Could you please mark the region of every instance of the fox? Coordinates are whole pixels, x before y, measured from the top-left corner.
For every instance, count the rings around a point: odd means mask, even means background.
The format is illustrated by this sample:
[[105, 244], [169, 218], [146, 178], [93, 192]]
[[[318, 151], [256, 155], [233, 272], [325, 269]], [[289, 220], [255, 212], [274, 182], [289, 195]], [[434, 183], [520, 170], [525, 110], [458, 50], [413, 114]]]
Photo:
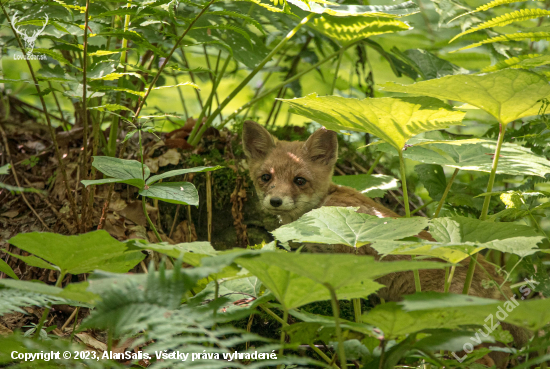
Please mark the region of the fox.
[[[279, 141], [258, 123], [248, 120], [243, 123], [242, 143], [251, 179], [263, 210], [278, 217], [282, 224], [287, 224], [296, 220], [309, 211], [325, 206], [356, 207], [358, 212], [382, 218], [396, 218], [398, 214], [352, 188], [334, 184], [332, 178], [334, 167], [338, 158], [338, 142], [336, 132], [322, 128], [318, 129], [305, 141]], [[378, 296], [386, 301], [399, 301], [403, 295], [416, 293], [413, 273], [409, 271], [389, 274], [376, 281], [386, 286], [377, 292]], [[478, 261], [484, 268], [476, 267], [470, 290], [471, 295], [487, 298], [505, 300], [496, 286], [488, 288], [482, 282], [488, 279], [483, 269], [489, 272], [497, 283], [502, 284], [503, 279], [497, 272], [496, 267], [485, 260], [482, 255], [478, 255]], [[308, 252], [356, 253], [360, 255], [369, 255], [380, 261], [381, 257], [369, 244], [355, 250], [347, 245], [304, 244], [302, 250]], [[445, 271], [441, 269], [420, 270], [420, 279], [422, 291], [444, 292]], [[467, 274], [468, 258], [456, 267], [449, 292], [460, 294]], [[522, 346], [530, 338], [527, 331], [503, 322], [503, 327], [511, 332], [516, 345]], [[508, 354], [492, 352], [485, 363], [498, 368], [506, 368]], [[411, 260], [411, 256], [399, 255], [387, 255], [381, 261]], [[428, 231], [422, 231], [417, 237], [430, 241], [435, 241]], [[505, 284], [502, 289], [507, 296], [513, 295], [509, 285]], [[443, 262], [440, 258], [431, 260]]]

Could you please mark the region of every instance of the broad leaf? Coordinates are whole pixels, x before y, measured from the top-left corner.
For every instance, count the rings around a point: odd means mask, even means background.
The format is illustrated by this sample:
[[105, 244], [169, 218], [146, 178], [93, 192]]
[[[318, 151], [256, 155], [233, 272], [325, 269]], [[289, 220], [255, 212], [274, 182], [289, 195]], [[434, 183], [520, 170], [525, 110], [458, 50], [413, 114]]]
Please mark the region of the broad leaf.
[[198, 193], [194, 185], [188, 182], [167, 182], [165, 183], [157, 183], [150, 186], [146, 189], [139, 191], [140, 195], [151, 198], [160, 200], [171, 203], [186, 205], [198, 205], [199, 201]]
[[7, 164], [6, 164], [0, 167], [0, 175], [5, 175], [9, 174], [9, 170], [11, 166], [9, 163]]
[[12, 278], [17, 280], [19, 279], [11, 267], [2, 259], [0, 259], [0, 272], [2, 272], [6, 274], [8, 276]]
[[60, 268], [63, 273], [79, 274], [91, 272], [95, 269], [123, 273], [129, 271], [146, 256], [139, 251], [127, 251], [127, 246], [111, 237], [107, 232], [101, 230], [75, 236], [67, 236], [51, 233], [40, 233], [36, 232], [20, 234], [10, 239], [10, 243], [51, 263]]
[[[264, 274], [267, 268], [278, 268], [289, 272], [293, 275], [304, 276], [321, 285], [329, 285], [337, 290], [347, 286], [355, 286], [360, 282], [365, 282], [394, 272], [427, 269], [442, 269], [448, 264], [437, 262], [421, 262], [407, 261], [381, 262], [375, 261], [373, 257], [367, 256], [359, 256], [351, 254], [298, 254], [283, 252], [265, 252], [255, 256], [244, 257], [237, 259], [237, 263], [242, 265], [259, 278], [269, 288], [269, 279]], [[284, 278], [289, 278], [287, 273]], [[278, 270], [278, 274], [283, 273]], [[290, 283], [287, 279], [285, 283]]]
[[410, 94], [430, 96], [444, 100], [454, 100], [464, 102], [484, 110], [495, 117], [501, 124], [506, 124], [517, 119], [538, 114], [541, 104], [539, 100], [550, 97], [550, 85], [547, 79], [539, 74], [519, 69], [506, 69], [497, 72], [473, 75], [454, 75], [426, 81], [419, 82], [406, 86], [393, 83], [388, 83], [382, 86], [384, 91], [410, 93]]
[[369, 175], [365, 174], [354, 175], [336, 176], [332, 177], [332, 182], [338, 185], [347, 186], [355, 189], [367, 196], [372, 198], [384, 196], [388, 190], [397, 190], [400, 186], [400, 182], [394, 177], [386, 175], [378, 174]]
[[315, 93], [302, 98], [281, 100], [291, 105], [291, 112], [301, 115], [316, 121], [333, 130], [350, 130], [371, 133], [388, 143], [398, 150], [403, 149], [407, 140], [420, 133], [428, 131], [446, 128], [460, 123], [465, 113], [453, 110], [446, 104], [436, 99], [426, 97], [400, 98], [368, 98], [361, 100], [334, 96], [318, 97]]
[[484, 247], [478, 247], [473, 243], [465, 243], [457, 242], [453, 243], [431, 242], [391, 241], [384, 240], [377, 241], [370, 246], [383, 256], [392, 255], [431, 256], [455, 264], [482, 250]]
[[141, 189], [145, 186], [145, 180], [150, 176], [150, 169], [144, 164], [142, 168], [141, 163], [135, 160], [126, 160], [113, 157], [103, 156], [94, 156], [92, 164], [96, 169], [111, 178], [96, 180], [85, 180], [81, 181], [85, 186], [117, 182], [129, 184], [137, 187]]
[[537, 243], [541, 242], [545, 237], [540, 235], [531, 227], [514, 223], [496, 223], [484, 221], [472, 218], [461, 217], [439, 218], [431, 220], [430, 232], [437, 241], [447, 243], [471, 243], [481, 247], [493, 249], [509, 253], [513, 253], [523, 257], [539, 251], [536, 247]]
[[277, 239], [282, 242], [292, 241], [309, 243], [342, 244], [356, 248], [377, 240], [393, 240], [418, 235], [428, 224], [428, 219], [420, 217], [408, 218], [381, 218], [361, 213], [357, 213], [355, 208], [331, 207], [324, 207], [308, 212], [296, 221], [283, 226], [272, 232]]
[[213, 248], [209, 242], [199, 241], [195, 242], [181, 243], [172, 245], [167, 243], [160, 243], [152, 244], [139, 241], [141, 242], [134, 242], [133, 245], [140, 249], [156, 251], [156, 252], [167, 255], [175, 259], [182, 258], [184, 262], [193, 266], [197, 266], [201, 265], [201, 259], [207, 256], [213, 256], [219, 253]]
[[[497, 141], [480, 139], [449, 141], [435, 141], [420, 139], [414, 139], [407, 142], [413, 146], [407, 148], [403, 153], [404, 158], [430, 164], [437, 164], [463, 170], [490, 172]], [[496, 173], [514, 175], [531, 175], [543, 177], [550, 172], [550, 162], [544, 157], [536, 155], [529, 149], [516, 144], [508, 143], [503, 143]], [[392, 149], [386, 145], [378, 145], [377, 150], [393, 153]]]
[[418, 175], [420, 181], [424, 186], [433, 200], [438, 201], [441, 199], [447, 185], [447, 181], [443, 169], [440, 165], [425, 164], [421, 164], [414, 167], [414, 168]]
[[208, 167], [200, 166], [202, 167], [197, 167], [184, 169], [174, 170], [157, 175], [150, 177], [146, 182], [148, 186], [160, 180], [161, 179], [181, 175], [188, 173], [194, 173], [212, 171], [223, 168], [222, 166]]

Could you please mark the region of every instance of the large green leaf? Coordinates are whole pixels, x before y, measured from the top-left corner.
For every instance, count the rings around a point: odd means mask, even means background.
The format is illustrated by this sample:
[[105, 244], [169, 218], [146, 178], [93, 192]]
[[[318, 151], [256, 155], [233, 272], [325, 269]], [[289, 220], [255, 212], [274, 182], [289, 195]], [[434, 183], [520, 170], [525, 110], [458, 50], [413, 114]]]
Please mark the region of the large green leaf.
[[23, 281], [19, 280], [5, 279], [0, 279], [0, 285], [22, 291], [37, 293], [49, 296], [53, 296], [63, 300], [57, 303], [71, 303], [66, 300], [76, 301], [87, 304], [96, 302], [100, 298], [96, 294], [86, 291], [89, 282], [76, 283], [70, 284], [65, 288], [57, 287], [40, 282]]
[[457, 66], [446, 60], [442, 59], [431, 53], [425, 50], [419, 49], [409, 49], [402, 52], [395, 47], [390, 50], [402, 60], [413, 67], [420, 77], [425, 80], [443, 77], [443, 76], [450, 75], [459, 74], [467, 72], [466, 70]]
[[332, 206], [311, 210], [296, 221], [283, 226], [272, 232], [277, 239], [282, 242], [293, 241], [307, 243], [341, 244], [356, 248], [377, 240], [395, 240], [419, 234], [428, 224], [428, 219], [420, 217], [408, 218], [380, 218], [366, 214], [355, 212], [356, 208], [332, 207]]
[[335, 176], [332, 178], [333, 183], [354, 188], [365, 195], [372, 198], [379, 197], [383, 197], [388, 190], [397, 190], [400, 186], [400, 182], [394, 177], [386, 175], [380, 174], [366, 175], [368, 174], [360, 174], [356, 175]]
[[460, 123], [465, 113], [453, 110], [446, 104], [436, 99], [426, 97], [400, 98], [367, 98], [362, 100], [332, 96], [318, 97], [315, 93], [302, 98], [281, 100], [291, 105], [291, 112], [307, 117], [320, 123], [333, 130], [350, 130], [370, 133], [375, 135], [399, 150], [403, 149], [407, 140], [416, 135], [423, 132], [446, 128]]
[[141, 189], [145, 186], [145, 179], [149, 178], [150, 172], [149, 168], [145, 164], [142, 169], [141, 163], [135, 160], [126, 160], [113, 157], [101, 156], [94, 156], [92, 164], [96, 169], [111, 178], [96, 180], [83, 180], [82, 182], [85, 186], [98, 184], [113, 183], [117, 182], [122, 183], [126, 183], [137, 187]]
[[361, 281], [371, 280], [395, 272], [425, 269], [443, 269], [447, 264], [436, 262], [421, 262], [407, 261], [381, 262], [375, 261], [373, 257], [367, 256], [359, 256], [351, 254], [299, 254], [283, 252], [265, 252], [255, 256], [250, 256], [237, 259], [237, 263], [241, 264], [268, 286], [260, 274], [262, 273], [262, 267], [255, 267], [253, 271], [248, 267], [255, 264], [265, 267], [277, 267], [294, 274], [306, 277], [322, 285], [329, 285], [338, 290], [346, 286], [353, 285]]
[[151, 198], [160, 200], [171, 203], [186, 205], [198, 205], [199, 201], [198, 193], [194, 185], [189, 182], [167, 182], [163, 183], [157, 183], [150, 186], [146, 189], [139, 190], [140, 195]]
[[455, 264], [467, 258], [471, 255], [482, 250], [482, 247], [478, 247], [473, 243], [467, 242], [463, 243], [459, 242], [452, 243], [432, 242], [390, 241], [384, 240], [377, 241], [371, 245], [381, 256], [390, 255], [428, 256], [433, 257]]
[[128, 251], [127, 245], [114, 239], [106, 232], [101, 230], [75, 236], [67, 236], [51, 233], [41, 233], [37, 232], [20, 234], [10, 239], [10, 243], [51, 263], [60, 268], [63, 273], [79, 274], [91, 272], [95, 269], [121, 273], [129, 271], [146, 256], [139, 251]]
[[[404, 158], [430, 164], [437, 164], [460, 169], [485, 172], [491, 172], [492, 162], [492, 156], [495, 151], [496, 141], [480, 139], [449, 141], [435, 141], [414, 139], [408, 142], [413, 145], [407, 148], [403, 153]], [[533, 175], [543, 177], [550, 172], [550, 162], [544, 157], [536, 155], [529, 149], [516, 144], [503, 143], [496, 174], [525, 175]], [[390, 152], [389, 146], [386, 150], [381, 144], [377, 149]]]
[[[329, 300], [331, 297], [329, 290], [323, 285], [309, 278], [289, 271], [277, 264], [273, 264], [269, 256], [262, 255], [257, 257], [240, 258], [235, 261], [245, 268], [262, 282], [273, 294], [286, 310], [293, 309], [315, 301]], [[366, 297], [384, 286], [371, 280], [365, 280], [355, 279], [342, 288], [336, 288], [339, 299], [345, 299]]]
[[545, 237], [537, 233], [533, 227], [514, 223], [496, 223], [484, 221], [477, 219], [457, 216], [449, 218], [439, 218], [431, 220], [430, 232], [437, 241], [447, 243], [471, 243], [481, 247], [493, 249], [522, 256], [526, 256], [539, 251], [536, 247], [537, 243], [541, 242]]
[[529, 71], [518, 69], [505, 69], [497, 72], [473, 75], [454, 75], [416, 83], [406, 86], [393, 83], [388, 83], [382, 86], [383, 90], [393, 92], [401, 92], [434, 97], [444, 100], [454, 100], [464, 102], [484, 110], [495, 117], [500, 123], [505, 124], [523, 117], [537, 115], [541, 106], [541, 99], [550, 97], [550, 85], [547, 79], [541, 75]]

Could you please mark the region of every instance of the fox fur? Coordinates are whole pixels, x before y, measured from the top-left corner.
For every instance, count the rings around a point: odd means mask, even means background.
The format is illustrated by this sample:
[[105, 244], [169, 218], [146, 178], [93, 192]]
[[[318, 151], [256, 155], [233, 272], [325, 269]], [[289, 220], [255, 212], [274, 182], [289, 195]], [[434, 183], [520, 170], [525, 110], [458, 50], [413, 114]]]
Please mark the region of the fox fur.
[[[277, 216], [283, 224], [292, 222], [311, 210], [324, 206], [349, 206], [358, 207], [358, 212], [381, 217], [400, 217], [396, 213], [362, 194], [353, 188], [334, 184], [331, 180], [338, 153], [338, 144], [336, 132], [322, 128], [313, 133], [306, 142], [278, 141], [262, 126], [252, 121], [245, 121], [243, 127], [243, 148], [246, 156], [250, 174], [262, 207], [266, 211]], [[403, 295], [416, 293], [413, 272], [400, 272], [384, 276], [376, 281], [387, 286], [378, 292], [378, 296], [388, 301], [398, 301]], [[345, 245], [308, 244], [304, 246], [305, 251], [314, 252], [356, 253], [374, 256], [377, 261], [381, 256], [371, 247], [367, 245], [355, 250]], [[496, 287], [486, 288], [482, 282], [488, 279], [481, 267], [476, 267], [470, 291], [470, 295], [495, 299], [504, 299]], [[421, 287], [423, 291], [444, 292], [445, 270], [420, 270]], [[466, 277], [469, 260], [465, 260], [456, 268], [449, 292], [460, 294]], [[517, 345], [523, 345], [528, 339], [528, 332], [503, 322], [503, 327], [511, 332]], [[504, 281], [497, 273], [494, 266], [479, 255], [477, 260], [493, 277], [500, 284]], [[507, 355], [490, 354], [498, 368], [505, 368], [507, 363]], [[384, 257], [383, 261], [411, 260], [410, 256], [391, 255]], [[424, 231], [417, 237], [428, 240], [435, 241], [428, 232]], [[513, 296], [509, 286], [505, 285], [502, 291], [508, 296]]]

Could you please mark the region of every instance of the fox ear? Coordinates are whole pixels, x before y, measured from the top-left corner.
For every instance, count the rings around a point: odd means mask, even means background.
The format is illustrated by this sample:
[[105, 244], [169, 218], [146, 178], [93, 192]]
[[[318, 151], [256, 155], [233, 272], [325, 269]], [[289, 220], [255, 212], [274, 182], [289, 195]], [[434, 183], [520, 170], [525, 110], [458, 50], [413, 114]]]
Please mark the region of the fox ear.
[[304, 144], [304, 148], [311, 161], [319, 161], [327, 165], [334, 165], [337, 159], [338, 153], [338, 144], [336, 132], [322, 128], [314, 132]]
[[242, 133], [243, 148], [246, 156], [251, 159], [263, 159], [275, 146], [275, 142], [271, 134], [263, 127], [254, 121], [246, 120], [243, 125], [243, 135]]

